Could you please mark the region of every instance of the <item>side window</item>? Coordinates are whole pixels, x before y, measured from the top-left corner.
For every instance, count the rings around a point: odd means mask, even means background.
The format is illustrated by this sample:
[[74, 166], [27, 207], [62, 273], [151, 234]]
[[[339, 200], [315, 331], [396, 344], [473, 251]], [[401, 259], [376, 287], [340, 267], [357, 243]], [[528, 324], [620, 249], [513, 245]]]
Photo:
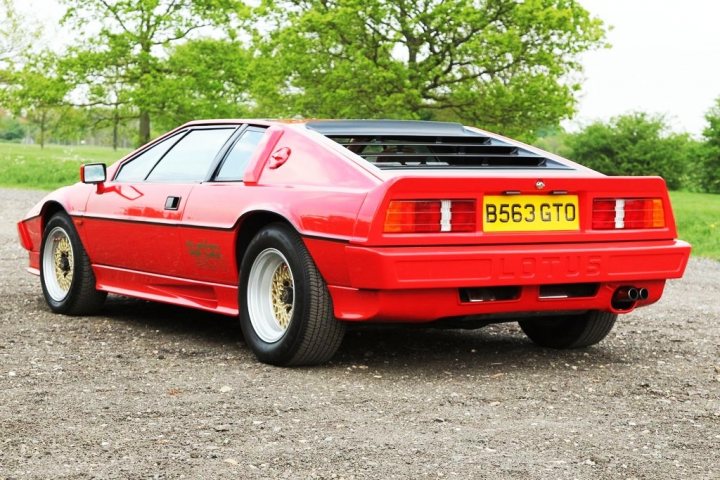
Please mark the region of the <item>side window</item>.
[[216, 129], [204, 129], [192, 130], [173, 147], [152, 170], [147, 178], [148, 181], [195, 182], [204, 180], [212, 162], [217, 154], [236, 128], [218, 128]]
[[264, 130], [254, 129], [247, 129], [235, 143], [225, 159], [215, 179], [217, 181], [235, 181], [242, 180], [248, 163], [252, 155], [264, 134]]
[[116, 181], [127, 182], [136, 182], [145, 180], [150, 171], [158, 161], [186, 132], [181, 132], [160, 142], [146, 150], [122, 166], [115, 178]]

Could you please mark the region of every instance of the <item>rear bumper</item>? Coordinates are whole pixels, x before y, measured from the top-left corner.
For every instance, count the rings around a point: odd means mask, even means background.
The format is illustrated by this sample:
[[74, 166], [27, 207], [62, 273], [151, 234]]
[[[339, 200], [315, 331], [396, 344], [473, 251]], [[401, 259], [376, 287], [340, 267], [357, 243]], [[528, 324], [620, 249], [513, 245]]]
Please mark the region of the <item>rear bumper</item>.
[[[681, 278], [690, 254], [690, 245], [682, 241], [668, 241], [571, 244], [375, 248], [349, 245], [344, 245], [344, 261], [347, 267], [346, 284], [329, 283], [337, 317], [344, 320], [367, 321], [427, 322], [443, 318], [502, 313], [581, 310], [594, 309], [617, 312], [624, 312], [658, 301], [662, 293], [666, 279]], [[517, 286], [517, 297], [509, 300], [469, 302], [461, 300], [460, 289], [466, 288]], [[546, 298], [541, 295], [541, 286], [584, 283], [597, 285], [597, 291], [590, 296], [567, 298]], [[628, 285], [649, 290], [649, 297], [621, 311], [610, 304], [615, 289]]]
[[511, 245], [499, 246], [374, 248], [347, 245], [345, 249], [351, 287], [362, 289], [412, 289], [517, 285], [530, 285], [591, 282], [608, 282], [681, 278], [690, 254], [690, 245], [682, 240], [670, 241], [539, 245]]

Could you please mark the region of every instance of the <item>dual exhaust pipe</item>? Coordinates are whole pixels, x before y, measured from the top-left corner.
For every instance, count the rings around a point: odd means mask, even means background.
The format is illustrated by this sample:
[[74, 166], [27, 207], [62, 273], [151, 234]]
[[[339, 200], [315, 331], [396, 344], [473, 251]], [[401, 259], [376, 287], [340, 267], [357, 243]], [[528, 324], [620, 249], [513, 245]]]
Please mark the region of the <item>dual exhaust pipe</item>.
[[612, 308], [619, 310], [628, 310], [634, 307], [636, 302], [648, 299], [649, 293], [646, 288], [637, 288], [633, 286], [622, 286], [615, 290], [612, 299]]

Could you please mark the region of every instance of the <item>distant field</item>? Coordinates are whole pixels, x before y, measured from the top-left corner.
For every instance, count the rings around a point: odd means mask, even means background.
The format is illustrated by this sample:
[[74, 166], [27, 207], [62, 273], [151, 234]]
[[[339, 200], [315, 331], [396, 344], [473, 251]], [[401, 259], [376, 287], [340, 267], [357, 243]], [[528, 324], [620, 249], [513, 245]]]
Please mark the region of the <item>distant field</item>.
[[720, 260], [720, 195], [683, 192], [670, 192], [680, 238], [690, 242], [693, 246], [693, 254]]
[[102, 162], [109, 165], [127, 154], [130, 150], [114, 150], [108, 147], [47, 145], [43, 150], [37, 145], [25, 145], [13, 143], [0, 143], [0, 185], [4, 186], [47, 189], [53, 189], [63, 185], [72, 184], [79, 180], [79, 166], [83, 163]]
[[[51, 189], [74, 183], [79, 180], [79, 167], [81, 163], [102, 162], [110, 165], [130, 151], [127, 150], [113, 150], [107, 147], [71, 146], [48, 145], [43, 149], [36, 145], [24, 145], [8, 143], [0, 143], [0, 186], [26, 188]], [[693, 243], [693, 254], [720, 260], [720, 195], [680, 192], [672, 192], [671, 195], [680, 238]]]

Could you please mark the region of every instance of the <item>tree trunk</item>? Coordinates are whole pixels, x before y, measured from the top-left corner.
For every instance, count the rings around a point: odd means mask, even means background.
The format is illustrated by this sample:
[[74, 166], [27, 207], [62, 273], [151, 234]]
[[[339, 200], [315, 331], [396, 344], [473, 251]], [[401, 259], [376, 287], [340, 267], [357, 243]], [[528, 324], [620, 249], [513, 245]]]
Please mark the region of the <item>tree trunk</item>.
[[145, 111], [141, 111], [139, 118], [139, 144], [144, 145], [150, 141], [150, 117], [149, 112]]
[[118, 147], [118, 139], [119, 117], [117, 109], [117, 104], [113, 113], [113, 150], [116, 151]]
[[47, 115], [46, 111], [42, 111], [40, 119], [40, 145], [41, 149], [44, 149], [45, 141], [45, 133], [46, 127]]

